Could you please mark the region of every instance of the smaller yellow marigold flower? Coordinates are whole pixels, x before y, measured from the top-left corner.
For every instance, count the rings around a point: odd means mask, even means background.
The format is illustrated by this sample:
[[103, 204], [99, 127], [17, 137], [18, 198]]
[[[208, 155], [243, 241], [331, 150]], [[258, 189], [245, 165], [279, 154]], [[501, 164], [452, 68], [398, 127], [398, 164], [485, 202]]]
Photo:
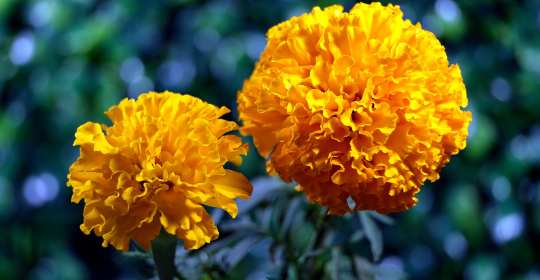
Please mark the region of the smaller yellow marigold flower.
[[72, 202], [77, 203], [84, 199], [84, 220], [80, 228], [86, 234], [93, 232], [103, 238], [103, 246], [110, 244], [119, 250], [128, 250], [129, 240], [134, 240], [147, 249], [162, 228], [169, 233], [183, 240], [185, 249], [196, 249], [218, 237], [219, 231], [203, 205], [225, 209], [234, 218], [237, 214], [236, 198], [248, 199], [253, 188], [243, 174], [222, 167], [229, 161], [240, 165], [242, 155], [247, 154], [247, 147], [237, 135], [224, 135], [237, 128], [236, 123], [219, 118], [230, 111], [224, 107], [219, 108], [192, 96], [168, 92], [160, 93], [151, 92], [139, 96], [136, 100], [124, 99], [119, 105], [111, 107], [105, 114], [113, 121], [111, 126], [88, 122], [77, 128], [74, 145], [80, 146], [80, 156], [70, 167], [67, 184], [73, 188]]
[[[268, 172], [276, 172], [286, 181], [296, 181], [310, 200], [328, 207], [331, 213], [341, 214], [354, 210], [375, 210], [383, 213], [407, 210], [416, 203], [416, 194], [426, 180], [434, 181], [439, 178], [439, 172], [452, 156], [465, 148], [471, 114], [462, 110], [467, 104], [466, 91], [458, 65], [449, 65], [444, 48], [432, 33], [404, 18], [399, 6], [358, 3], [347, 13], [338, 5], [322, 9], [316, 7], [309, 13], [290, 19], [271, 28], [267, 34], [268, 42], [251, 76], [245, 83], [238, 97], [238, 107], [243, 124], [242, 131], [252, 136], [260, 154], [268, 158]], [[356, 208], [350, 209], [348, 199], [354, 200]]]

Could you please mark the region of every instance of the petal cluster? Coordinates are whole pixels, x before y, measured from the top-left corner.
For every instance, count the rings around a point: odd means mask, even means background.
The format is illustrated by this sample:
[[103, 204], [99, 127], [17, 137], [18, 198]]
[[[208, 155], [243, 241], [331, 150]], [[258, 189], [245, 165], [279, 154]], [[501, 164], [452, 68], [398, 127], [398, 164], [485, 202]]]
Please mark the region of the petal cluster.
[[449, 65], [444, 48], [432, 33], [404, 18], [399, 6], [358, 3], [347, 14], [340, 5], [322, 9], [316, 7], [309, 13], [290, 19], [271, 28], [267, 34], [267, 45], [251, 76], [245, 83], [238, 97], [240, 117], [243, 122], [242, 132], [252, 135], [260, 154], [268, 158], [267, 169], [278, 174], [286, 181], [295, 181], [311, 201], [327, 206], [332, 214], [342, 214], [354, 210], [374, 210], [384, 213], [406, 210], [416, 203], [415, 195], [426, 180], [434, 181], [439, 178], [439, 172], [452, 156], [465, 148], [468, 127], [472, 114], [461, 109], [467, 105], [466, 91], [458, 65]]
[[218, 237], [218, 230], [204, 206], [222, 208], [235, 218], [237, 214], [236, 198], [246, 199], [251, 195], [252, 187], [247, 179], [241, 174], [223, 167], [228, 161], [240, 164], [242, 155], [247, 154], [247, 147], [237, 135], [225, 134], [238, 128], [236, 123], [219, 118], [230, 111], [224, 107], [219, 108], [194, 97], [167, 92], [161, 93], [150, 92], [134, 99], [125, 99], [118, 105], [112, 107], [105, 113], [112, 122], [112, 127], [88, 121], [77, 129], [74, 145], [80, 146], [80, 157], [71, 165], [68, 176], [68, 185], [73, 188], [72, 203], [85, 202], [83, 223], [80, 227], [85, 234], [92, 232], [103, 238], [103, 246], [111, 245], [120, 250], [127, 250], [131, 239], [147, 249], [162, 229], [184, 241], [185, 249], [196, 249]]

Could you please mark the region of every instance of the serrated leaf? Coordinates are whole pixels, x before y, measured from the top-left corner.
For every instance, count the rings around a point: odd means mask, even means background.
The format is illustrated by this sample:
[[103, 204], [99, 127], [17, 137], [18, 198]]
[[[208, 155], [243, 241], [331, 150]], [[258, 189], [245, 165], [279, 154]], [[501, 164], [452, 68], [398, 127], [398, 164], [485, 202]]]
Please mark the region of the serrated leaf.
[[366, 234], [367, 239], [368, 239], [373, 257], [374, 260], [377, 261], [379, 260], [382, 254], [383, 246], [382, 235], [379, 229], [375, 223], [366, 212], [361, 212], [357, 215], [359, 215], [360, 220]]

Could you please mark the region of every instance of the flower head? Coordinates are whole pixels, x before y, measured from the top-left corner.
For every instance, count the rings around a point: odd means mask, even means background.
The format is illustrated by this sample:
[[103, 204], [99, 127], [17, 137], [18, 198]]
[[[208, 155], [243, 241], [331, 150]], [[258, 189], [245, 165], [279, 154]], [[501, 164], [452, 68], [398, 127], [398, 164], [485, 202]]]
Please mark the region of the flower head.
[[[444, 48], [432, 33], [402, 18], [403, 14], [398, 6], [359, 3], [347, 14], [341, 6], [332, 6], [322, 10], [316, 6], [310, 13], [290, 19], [271, 28], [267, 33], [268, 43], [251, 76], [245, 83], [238, 97], [239, 112], [243, 123], [242, 132], [252, 135], [259, 152], [268, 159], [267, 168], [270, 172], [276, 172], [286, 181], [296, 181], [299, 189], [304, 191], [310, 200], [328, 207], [331, 213], [341, 214], [354, 210], [375, 210], [383, 213], [402, 211], [416, 204], [415, 195], [426, 180], [434, 181], [439, 178], [439, 172], [452, 156], [465, 148], [468, 126], [472, 114], [461, 110], [467, 105], [466, 91], [458, 65], [449, 65]], [[349, 209], [348, 199], [354, 199], [355, 208]]]
[[219, 118], [230, 111], [224, 107], [218, 108], [195, 97], [167, 92], [159, 93], [150, 92], [142, 95], [136, 100], [124, 99], [119, 105], [111, 107], [106, 113], [113, 123], [109, 126], [88, 122], [77, 128], [74, 145], [80, 146], [80, 156], [70, 168], [67, 185], [73, 188], [72, 202], [76, 203], [85, 200], [84, 220], [80, 228], [87, 235], [92, 231], [103, 238], [103, 246], [110, 244], [120, 250], [128, 250], [129, 240], [134, 240], [147, 249], [162, 228], [169, 233], [183, 240], [186, 249], [196, 249], [216, 238], [219, 233], [212, 219], [205, 209], [204, 205], [221, 208], [234, 217], [238, 214], [235, 198], [247, 199], [250, 195], [252, 188], [248, 180], [241, 174], [223, 167], [228, 161], [239, 164], [247, 149], [238, 136], [224, 134], [238, 128], [234, 122], [224, 120]]

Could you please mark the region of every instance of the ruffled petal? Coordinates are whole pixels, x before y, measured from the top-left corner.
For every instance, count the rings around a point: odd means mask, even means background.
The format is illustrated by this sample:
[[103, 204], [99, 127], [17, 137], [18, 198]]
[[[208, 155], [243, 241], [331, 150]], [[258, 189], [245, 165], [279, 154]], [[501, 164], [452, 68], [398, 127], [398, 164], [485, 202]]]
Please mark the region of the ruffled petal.
[[103, 246], [111, 245], [120, 250], [127, 250], [132, 239], [148, 250], [151, 242], [163, 229], [183, 240], [186, 248], [196, 249], [218, 237], [218, 231], [203, 205], [224, 209], [235, 217], [237, 213], [236, 197], [247, 199], [251, 192], [251, 186], [245, 177], [239, 173], [227, 170], [223, 166], [228, 162], [239, 164], [247, 151], [247, 147], [238, 136], [226, 133], [238, 128], [238, 124], [218, 118], [230, 111], [226, 108], [214, 106], [191, 96], [166, 92], [141, 94], [137, 100], [124, 99], [116, 106], [111, 107], [106, 113], [113, 123], [110, 127], [94, 123], [86, 123], [77, 129], [75, 144], [80, 146], [80, 156], [70, 168], [67, 185], [73, 188], [72, 202], [85, 201], [84, 218], [80, 229], [87, 234], [93, 233], [103, 238]]
[[[280, 175], [284, 180], [297, 182], [310, 200], [328, 207], [330, 212], [337, 214], [366, 209], [386, 213], [406, 210], [416, 203], [415, 195], [426, 180], [437, 180], [442, 167], [466, 145], [467, 131], [472, 115], [462, 109], [467, 103], [466, 91], [458, 65], [449, 65], [444, 48], [432, 33], [404, 19], [399, 6], [358, 3], [347, 14], [339, 4], [322, 9], [316, 7], [309, 13], [292, 18], [273, 27], [267, 33], [267, 45], [250, 78], [246, 80], [238, 96], [238, 108], [243, 125], [241, 131], [252, 136], [259, 153], [268, 159], [267, 169], [270, 173]], [[347, 202], [349, 197], [356, 201], [356, 209], [350, 209]]]

